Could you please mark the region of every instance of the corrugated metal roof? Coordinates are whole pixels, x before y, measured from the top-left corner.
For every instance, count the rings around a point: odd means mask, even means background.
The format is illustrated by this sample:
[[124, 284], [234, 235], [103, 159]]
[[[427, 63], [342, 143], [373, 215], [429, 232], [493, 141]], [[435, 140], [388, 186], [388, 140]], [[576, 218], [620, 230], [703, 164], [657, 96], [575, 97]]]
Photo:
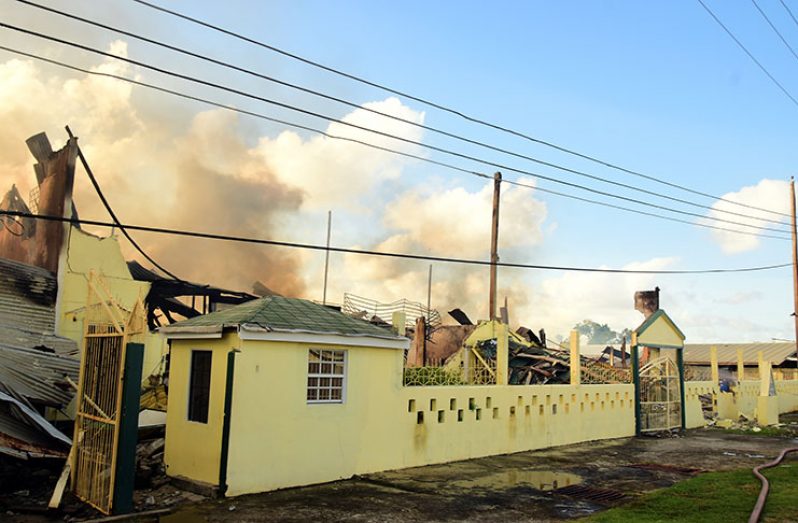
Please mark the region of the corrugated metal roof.
[[55, 322], [54, 310], [57, 286], [56, 278], [48, 271], [40, 268], [6, 259], [0, 258], [0, 324], [10, 325], [22, 330], [35, 333], [53, 333]]
[[795, 359], [797, 345], [793, 342], [751, 342], [747, 343], [716, 343], [684, 344], [684, 360], [686, 364], [710, 365], [710, 347], [717, 347], [719, 365], [737, 365], [737, 350], [742, 348], [745, 364], [754, 365], [758, 363], [758, 352], [762, 350], [764, 359], [769, 361], [776, 365], [783, 364], [788, 358]]
[[200, 316], [173, 324], [159, 329], [165, 334], [196, 331], [198, 329], [218, 331], [226, 327], [251, 327], [274, 331], [281, 331], [334, 334], [394, 339], [402, 339], [389, 329], [374, 325], [366, 321], [350, 317], [328, 307], [303, 299], [269, 296], [238, 305], [216, 312]]
[[32, 408], [0, 390], [0, 451], [18, 457], [23, 457], [30, 453], [37, 456], [65, 456], [72, 441], [54, 427]]
[[77, 383], [79, 372], [79, 360], [68, 357], [60, 356], [34, 349], [23, 349], [10, 347], [0, 344], [0, 385], [5, 387], [35, 403], [45, 404], [55, 407], [62, 407], [69, 403], [75, 394], [74, 389], [66, 382], [65, 375]]

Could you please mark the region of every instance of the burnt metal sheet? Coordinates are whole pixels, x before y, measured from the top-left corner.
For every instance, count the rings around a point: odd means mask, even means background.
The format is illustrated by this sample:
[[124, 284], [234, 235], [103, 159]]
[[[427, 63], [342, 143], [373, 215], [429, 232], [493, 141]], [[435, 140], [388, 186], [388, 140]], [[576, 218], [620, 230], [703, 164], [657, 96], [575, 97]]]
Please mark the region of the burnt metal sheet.
[[15, 457], [40, 457], [44, 456], [65, 457], [71, 445], [71, 439], [59, 431], [31, 407], [20, 400], [0, 391], [0, 451]]
[[74, 391], [67, 381], [67, 377], [77, 383], [79, 372], [79, 360], [70, 357], [60, 356], [34, 349], [27, 349], [15, 348], [0, 344], [0, 391], [4, 388], [13, 391], [16, 395], [23, 396], [32, 403], [60, 408], [68, 404], [74, 396]]

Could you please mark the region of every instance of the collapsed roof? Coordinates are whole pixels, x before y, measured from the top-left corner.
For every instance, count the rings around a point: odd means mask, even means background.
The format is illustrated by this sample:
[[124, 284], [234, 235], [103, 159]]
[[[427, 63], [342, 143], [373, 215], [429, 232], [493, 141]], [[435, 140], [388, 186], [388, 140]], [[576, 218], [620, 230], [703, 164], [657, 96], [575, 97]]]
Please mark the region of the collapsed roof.
[[[149, 329], [154, 330], [163, 325], [158, 313], [163, 315], [169, 323], [176, 323], [175, 314], [189, 319], [217, 309], [219, 304], [230, 305], [236, 305], [253, 300], [258, 297], [248, 293], [224, 289], [205, 284], [199, 284], [162, 276], [154, 271], [145, 268], [135, 260], [127, 262], [130, 273], [134, 280], [148, 282], [152, 285], [146, 298], [147, 310], [147, 320]], [[191, 298], [192, 304], [188, 305], [177, 298]], [[200, 307], [196, 305], [197, 297], [201, 300]]]

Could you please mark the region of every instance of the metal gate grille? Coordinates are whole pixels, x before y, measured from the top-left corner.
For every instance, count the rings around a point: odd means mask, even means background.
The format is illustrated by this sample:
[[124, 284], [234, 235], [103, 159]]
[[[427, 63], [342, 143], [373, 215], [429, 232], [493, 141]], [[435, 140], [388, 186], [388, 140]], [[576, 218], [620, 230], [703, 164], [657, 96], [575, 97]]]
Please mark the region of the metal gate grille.
[[72, 485], [76, 496], [105, 514], [112, 512], [122, 393], [122, 375], [124, 367], [126, 346], [131, 334], [139, 330], [143, 322], [143, 306], [140, 298], [132, 311], [127, 312], [115, 302], [101, 278], [90, 273], [89, 282], [89, 293], [84, 321], [84, 343], [81, 364], [75, 424], [74, 454]]
[[652, 432], [669, 430], [681, 427], [681, 396], [679, 374], [678, 369], [674, 361], [667, 356], [663, 356], [651, 361], [640, 369], [640, 404], [641, 432]]

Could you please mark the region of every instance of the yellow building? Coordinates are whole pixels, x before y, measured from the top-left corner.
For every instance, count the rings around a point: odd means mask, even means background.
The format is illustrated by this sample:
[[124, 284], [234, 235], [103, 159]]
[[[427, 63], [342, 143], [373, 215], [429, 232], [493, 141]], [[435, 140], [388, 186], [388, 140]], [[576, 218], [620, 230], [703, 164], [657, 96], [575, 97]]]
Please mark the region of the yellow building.
[[402, 386], [403, 353], [410, 341], [389, 331], [305, 300], [269, 297], [161, 328], [170, 342], [170, 377], [165, 456], [167, 474], [232, 496], [336, 480], [359, 474], [502, 454], [592, 440], [634, 435], [633, 385], [536, 385]]

